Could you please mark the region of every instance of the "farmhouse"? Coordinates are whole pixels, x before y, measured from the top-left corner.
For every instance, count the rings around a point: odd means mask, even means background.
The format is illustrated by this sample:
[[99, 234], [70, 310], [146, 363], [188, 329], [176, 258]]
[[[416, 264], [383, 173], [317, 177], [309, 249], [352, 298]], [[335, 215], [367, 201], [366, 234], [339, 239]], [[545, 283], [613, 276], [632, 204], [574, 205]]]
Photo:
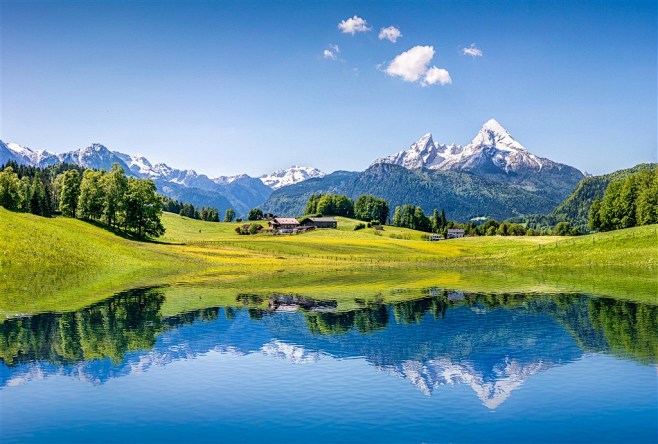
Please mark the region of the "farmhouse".
[[299, 227], [299, 222], [294, 218], [275, 218], [269, 221], [269, 229], [274, 232], [285, 233], [292, 233], [295, 229]]
[[464, 229], [448, 229], [447, 232], [447, 237], [448, 239], [455, 238], [463, 238], [464, 236]]
[[318, 228], [337, 228], [337, 220], [333, 218], [329, 217], [309, 217], [302, 220], [301, 225], [304, 226]]

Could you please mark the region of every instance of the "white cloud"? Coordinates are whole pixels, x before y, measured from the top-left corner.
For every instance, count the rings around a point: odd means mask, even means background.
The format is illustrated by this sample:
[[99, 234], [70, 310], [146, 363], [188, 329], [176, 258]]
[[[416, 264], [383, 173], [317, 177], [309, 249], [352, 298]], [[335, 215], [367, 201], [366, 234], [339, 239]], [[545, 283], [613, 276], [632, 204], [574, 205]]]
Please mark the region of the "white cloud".
[[482, 51], [478, 48], [476, 47], [475, 43], [474, 43], [469, 46], [471, 47], [463, 48], [462, 47], [461, 53], [464, 55], [468, 55], [474, 57], [480, 57], [483, 55]]
[[385, 28], [381, 28], [378, 37], [380, 41], [386, 39], [395, 44], [398, 38], [402, 37], [402, 34], [399, 29], [394, 26], [390, 26]]
[[442, 85], [451, 84], [452, 82], [449, 72], [447, 70], [433, 66], [429, 69], [428, 69], [424, 75], [423, 81], [421, 82], [423, 86], [438, 84]]
[[355, 15], [355, 16], [342, 21], [338, 24], [338, 28], [344, 33], [348, 33], [352, 35], [358, 32], [366, 32], [372, 30], [367, 25], [366, 20]]
[[338, 58], [338, 54], [341, 52], [339, 46], [334, 44], [329, 44], [329, 49], [325, 49], [323, 52], [323, 57], [326, 59], [337, 60]]
[[326, 48], [323, 52], [323, 57], [326, 58], [333, 60], [336, 60], [337, 56], [331, 51], [327, 49]]
[[395, 76], [400, 77], [404, 80], [410, 82], [415, 82], [419, 80], [428, 69], [427, 65], [429, 64], [435, 53], [432, 46], [416, 46], [396, 56], [386, 69], [386, 73], [391, 76]]
[[423, 86], [436, 85], [434, 84], [444, 85], [453, 83], [447, 70], [434, 66], [428, 67], [435, 53], [433, 46], [415, 46], [409, 50], [398, 55], [392, 61], [385, 70], [388, 75], [400, 77], [405, 81], [412, 82], [418, 82]]

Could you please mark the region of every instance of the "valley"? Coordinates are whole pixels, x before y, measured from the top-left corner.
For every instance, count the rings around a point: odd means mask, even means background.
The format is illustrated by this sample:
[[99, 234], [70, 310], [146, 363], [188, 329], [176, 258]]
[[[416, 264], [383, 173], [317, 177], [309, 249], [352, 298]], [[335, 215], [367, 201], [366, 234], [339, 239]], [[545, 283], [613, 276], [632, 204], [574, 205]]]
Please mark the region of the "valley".
[[0, 284], [0, 310], [6, 316], [50, 310], [71, 310], [99, 301], [119, 291], [131, 288], [157, 285], [210, 286], [212, 299], [237, 292], [275, 291], [299, 293], [309, 297], [341, 299], [341, 294], [372, 299], [381, 291], [385, 293], [392, 288], [415, 288], [441, 284], [448, 287], [477, 290], [517, 291], [522, 290], [583, 291], [652, 303], [658, 302], [655, 274], [658, 267], [657, 226], [653, 225], [580, 237], [476, 237], [437, 242], [422, 241], [423, 232], [386, 226], [380, 236], [374, 229], [354, 230], [355, 220], [340, 217], [337, 230], [321, 230], [293, 236], [273, 236], [266, 234], [242, 236], [235, 233], [236, 223], [203, 222], [168, 213], [162, 214], [167, 233], [155, 242], [139, 242], [127, 239], [89, 223], [67, 218], [44, 218], [27, 214], [13, 213], [0, 208], [0, 232], [4, 233], [0, 268], [3, 278]]

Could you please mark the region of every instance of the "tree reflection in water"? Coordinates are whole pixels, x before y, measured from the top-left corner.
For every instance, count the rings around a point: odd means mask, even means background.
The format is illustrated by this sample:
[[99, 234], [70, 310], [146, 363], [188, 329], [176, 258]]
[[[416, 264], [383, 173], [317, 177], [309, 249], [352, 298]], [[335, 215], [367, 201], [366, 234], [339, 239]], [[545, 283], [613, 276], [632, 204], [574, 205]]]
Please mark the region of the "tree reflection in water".
[[[626, 301], [573, 295], [499, 294], [479, 294], [430, 289], [421, 298], [388, 304], [355, 300], [358, 309], [338, 312], [336, 301], [317, 301], [297, 295], [237, 295], [235, 307], [212, 307], [167, 317], [160, 314], [165, 297], [162, 289], [141, 289], [123, 293], [101, 303], [71, 313], [48, 313], [6, 320], [0, 324], [0, 358], [6, 367], [38, 361], [61, 365], [109, 357], [114, 365], [121, 363], [128, 352], [153, 349], [160, 334], [197, 322], [233, 322], [244, 308], [252, 322], [261, 323], [265, 317], [277, 316], [283, 311], [296, 311], [296, 316], [303, 316], [308, 334], [340, 337], [349, 333], [367, 335], [386, 331], [392, 324], [413, 326], [429, 320], [440, 323], [449, 321], [452, 309], [469, 308], [476, 314], [498, 309], [519, 310], [523, 312], [548, 315], [568, 331], [581, 349], [629, 357], [645, 364], [656, 363], [658, 359], [658, 307]], [[472, 342], [493, 333], [485, 323], [475, 328], [473, 322], [460, 328], [472, 329], [468, 344], [464, 342], [464, 350], [473, 348]], [[374, 341], [369, 347], [383, 347], [379, 352], [395, 354], [396, 343]], [[510, 338], [501, 337], [502, 332], [496, 331], [495, 341], [511, 341], [517, 332], [509, 331]], [[416, 340], [406, 339], [401, 347], [421, 347]], [[462, 340], [470, 334], [462, 332], [457, 336]], [[442, 348], [429, 347], [438, 353]], [[414, 335], [413, 329], [403, 334]]]

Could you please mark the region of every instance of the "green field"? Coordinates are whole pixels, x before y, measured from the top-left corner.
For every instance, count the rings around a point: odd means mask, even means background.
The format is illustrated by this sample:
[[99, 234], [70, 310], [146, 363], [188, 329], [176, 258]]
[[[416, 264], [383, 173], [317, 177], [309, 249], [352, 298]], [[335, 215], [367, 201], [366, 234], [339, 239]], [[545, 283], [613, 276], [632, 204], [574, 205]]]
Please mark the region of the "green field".
[[348, 304], [356, 298], [407, 298], [424, 288], [437, 287], [486, 292], [584, 292], [657, 303], [658, 243], [658, 225], [579, 237], [483, 237], [434, 242], [422, 241], [420, 232], [388, 226], [378, 233], [375, 229], [352, 230], [357, 221], [340, 218], [338, 230], [319, 230], [299, 235], [272, 236], [266, 233], [244, 237], [235, 233], [236, 223], [215, 223], [198, 221], [167, 213], [162, 218], [168, 232], [157, 242], [135, 242], [86, 222], [63, 218], [43, 218], [27, 214], [13, 213], [0, 208], [0, 311], [8, 316], [24, 313], [73, 310], [105, 298], [121, 290], [142, 286], [170, 285], [170, 307], [189, 308], [233, 300], [238, 293], [270, 294], [274, 292], [288, 292], [314, 297], [338, 299]]

